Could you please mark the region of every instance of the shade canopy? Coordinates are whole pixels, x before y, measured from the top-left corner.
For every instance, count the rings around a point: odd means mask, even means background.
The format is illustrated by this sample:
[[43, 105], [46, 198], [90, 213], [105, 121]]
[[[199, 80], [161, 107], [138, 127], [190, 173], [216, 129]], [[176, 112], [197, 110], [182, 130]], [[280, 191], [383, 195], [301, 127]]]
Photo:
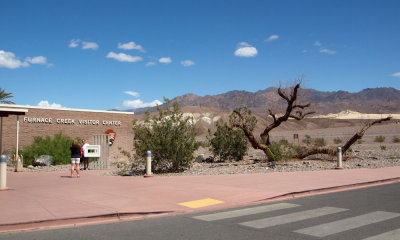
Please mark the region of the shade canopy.
[[28, 112], [28, 109], [20, 109], [4, 108], [0, 108], [0, 117], [8, 117], [10, 115], [26, 115], [24, 114]]

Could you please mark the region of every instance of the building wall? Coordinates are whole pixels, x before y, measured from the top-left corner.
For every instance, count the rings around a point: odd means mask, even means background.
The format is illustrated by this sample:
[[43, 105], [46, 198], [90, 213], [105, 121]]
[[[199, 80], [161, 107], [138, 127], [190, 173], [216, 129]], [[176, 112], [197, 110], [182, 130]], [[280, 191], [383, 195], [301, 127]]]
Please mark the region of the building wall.
[[[61, 131], [65, 135], [75, 138], [77, 137], [88, 140], [89, 144], [93, 144], [93, 135], [104, 134], [108, 129], [112, 129], [117, 134], [114, 142], [110, 149], [110, 160], [121, 159], [127, 158], [120, 153], [121, 149], [132, 153], [133, 145], [133, 136], [132, 129], [133, 113], [123, 112], [102, 111], [71, 109], [60, 109], [32, 107], [9, 105], [2, 105], [0, 107], [28, 109], [28, 113], [19, 117], [20, 126], [19, 137], [19, 149], [23, 149], [23, 147], [32, 143], [35, 136], [40, 136], [44, 137], [49, 136], [53, 137], [57, 133]], [[15, 150], [16, 146], [16, 140], [17, 116], [3, 117], [2, 130], [2, 152]]]

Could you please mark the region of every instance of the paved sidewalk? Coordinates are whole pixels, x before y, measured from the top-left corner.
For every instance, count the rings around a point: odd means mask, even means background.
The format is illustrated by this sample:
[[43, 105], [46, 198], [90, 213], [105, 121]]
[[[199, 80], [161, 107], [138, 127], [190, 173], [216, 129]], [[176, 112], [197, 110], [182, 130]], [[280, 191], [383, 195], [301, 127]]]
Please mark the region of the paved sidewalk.
[[[7, 185], [12, 190], [0, 191], [0, 226], [2, 231], [7, 230], [8, 226], [15, 226], [16, 224], [46, 222], [54, 220], [67, 219], [74, 219], [115, 214], [146, 214], [166, 212], [171, 213], [186, 213], [249, 205], [288, 194], [327, 189], [335, 190], [339, 187], [352, 185], [359, 186], [364, 183], [400, 181], [400, 166], [376, 169], [329, 170], [321, 171], [269, 173], [261, 174], [248, 174], [201, 176], [161, 177], [154, 177], [150, 178], [136, 177], [103, 176], [104, 171], [81, 171], [81, 178], [69, 178], [69, 172], [47, 172], [43, 173], [7, 172], [8, 176]], [[204, 207], [195, 204], [190, 206], [199, 208], [192, 208], [179, 204], [203, 199], [209, 199]], [[213, 205], [208, 205], [216, 202], [220, 203]]]

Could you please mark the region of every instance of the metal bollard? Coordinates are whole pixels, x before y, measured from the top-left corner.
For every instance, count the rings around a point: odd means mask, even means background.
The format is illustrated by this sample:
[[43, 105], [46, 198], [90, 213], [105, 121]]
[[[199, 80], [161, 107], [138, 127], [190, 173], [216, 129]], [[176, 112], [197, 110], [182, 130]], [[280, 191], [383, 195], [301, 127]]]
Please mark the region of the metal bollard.
[[21, 158], [22, 158], [22, 156], [18, 156], [17, 158], [16, 156], [15, 167], [15, 172], [21, 172], [23, 169], [23, 162]]
[[146, 164], [146, 175], [145, 173], [144, 177], [153, 177], [151, 170], [151, 160], [152, 156], [151, 155], [151, 151], [147, 151]]
[[343, 169], [342, 160], [342, 149], [343, 148], [339, 147], [337, 149], [337, 165], [335, 169]]
[[0, 190], [8, 190], [7, 185], [7, 156], [3, 154], [0, 158]]

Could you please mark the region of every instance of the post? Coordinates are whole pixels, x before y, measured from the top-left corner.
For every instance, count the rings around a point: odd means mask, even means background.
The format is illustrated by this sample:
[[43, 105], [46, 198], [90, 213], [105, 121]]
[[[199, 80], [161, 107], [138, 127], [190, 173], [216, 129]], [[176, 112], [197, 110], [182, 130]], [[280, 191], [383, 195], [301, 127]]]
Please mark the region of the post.
[[151, 170], [151, 151], [147, 151], [146, 164], [146, 175], [145, 173], [144, 177], [153, 177]]
[[7, 155], [2, 154], [0, 158], [0, 191], [3, 190], [8, 190], [6, 180], [7, 182]]
[[16, 151], [16, 159], [18, 162], [19, 150], [19, 115], [17, 115], [17, 136]]
[[343, 169], [342, 160], [342, 149], [343, 148], [339, 147], [337, 149], [337, 165], [335, 169]]
[[15, 161], [15, 172], [21, 172], [23, 169], [23, 156], [19, 157], [21, 156], [16, 156]]
[[2, 134], [3, 130], [2, 132], [3, 124], [3, 118], [4, 117], [0, 116], [0, 154], [2, 154]]

